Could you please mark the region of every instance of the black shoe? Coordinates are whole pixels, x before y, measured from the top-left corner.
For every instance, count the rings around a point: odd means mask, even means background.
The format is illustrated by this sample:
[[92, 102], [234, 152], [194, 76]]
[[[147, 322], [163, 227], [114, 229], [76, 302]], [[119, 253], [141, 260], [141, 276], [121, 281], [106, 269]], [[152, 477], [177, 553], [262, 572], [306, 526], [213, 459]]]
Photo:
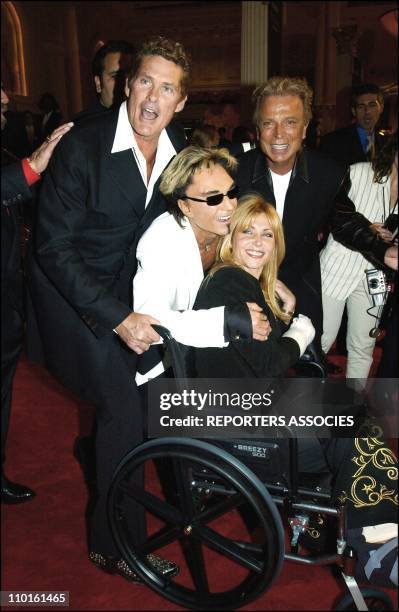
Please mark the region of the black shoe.
[[[142, 584], [142, 580], [134, 571], [130, 569], [129, 565], [122, 559], [117, 560], [111, 557], [107, 557], [99, 553], [90, 552], [89, 558], [97, 567], [110, 574], [118, 574], [130, 582]], [[174, 563], [166, 560], [154, 554], [149, 554], [147, 557], [148, 564], [158, 573], [167, 578], [173, 578], [179, 574], [179, 567]]]
[[1, 504], [18, 504], [23, 503], [32, 499], [36, 496], [35, 492], [29, 488], [19, 484], [11, 482], [4, 476], [2, 476], [1, 483]]

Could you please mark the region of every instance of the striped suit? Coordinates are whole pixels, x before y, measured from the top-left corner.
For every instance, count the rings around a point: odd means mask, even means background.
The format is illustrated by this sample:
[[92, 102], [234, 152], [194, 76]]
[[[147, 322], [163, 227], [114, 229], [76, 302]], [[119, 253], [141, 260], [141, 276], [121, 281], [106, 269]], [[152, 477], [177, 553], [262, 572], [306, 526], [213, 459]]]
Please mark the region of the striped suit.
[[[323, 307], [323, 325], [322, 348], [327, 353], [335, 339], [339, 329], [345, 304], [347, 305], [348, 315], [347, 347], [348, 351], [347, 378], [367, 378], [372, 361], [375, 339], [369, 337], [369, 331], [375, 326], [375, 319], [366, 311], [373, 306], [367, 287], [365, 270], [375, 267], [359, 253], [351, 250], [339, 243], [330, 235], [326, 245], [320, 255]], [[351, 188], [348, 195], [355, 205], [357, 211], [363, 214], [371, 223], [384, 222], [389, 213], [390, 191], [389, 176], [384, 183], [373, 183], [374, 174], [370, 162], [356, 163], [350, 167]], [[377, 314], [377, 308], [373, 308], [372, 313]]]

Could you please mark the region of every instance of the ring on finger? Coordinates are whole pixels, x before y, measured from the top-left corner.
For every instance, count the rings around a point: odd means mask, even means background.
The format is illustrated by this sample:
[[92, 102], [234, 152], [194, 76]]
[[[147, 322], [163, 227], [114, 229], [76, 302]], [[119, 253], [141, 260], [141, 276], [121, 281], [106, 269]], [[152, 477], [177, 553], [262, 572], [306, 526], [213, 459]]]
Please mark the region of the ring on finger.
[[48, 136], [47, 135], [46, 140], [49, 144], [51, 141], [51, 140], [50, 136]]

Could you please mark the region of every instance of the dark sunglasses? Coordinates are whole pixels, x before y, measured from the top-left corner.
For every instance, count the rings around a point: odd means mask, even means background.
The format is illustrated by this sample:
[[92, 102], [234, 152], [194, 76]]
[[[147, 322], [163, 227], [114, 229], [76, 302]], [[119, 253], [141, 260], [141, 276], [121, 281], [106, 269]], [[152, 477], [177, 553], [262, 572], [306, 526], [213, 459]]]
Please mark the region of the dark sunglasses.
[[229, 190], [226, 194], [222, 194], [222, 193], [209, 196], [205, 199], [201, 199], [185, 195], [180, 198], [184, 200], [189, 199], [198, 202], [203, 202], [210, 206], [215, 206], [220, 204], [223, 200], [226, 195], [230, 199], [237, 198], [239, 193], [239, 187], [236, 185]]

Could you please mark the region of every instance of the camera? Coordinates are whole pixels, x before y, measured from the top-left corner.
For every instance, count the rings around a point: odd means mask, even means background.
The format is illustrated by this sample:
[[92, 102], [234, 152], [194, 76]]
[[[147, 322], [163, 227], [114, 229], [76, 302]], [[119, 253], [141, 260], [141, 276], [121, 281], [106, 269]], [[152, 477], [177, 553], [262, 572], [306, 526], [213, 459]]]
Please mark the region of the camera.
[[371, 296], [374, 306], [380, 306], [384, 305], [386, 301], [389, 288], [387, 284], [387, 280], [385, 274], [382, 270], [372, 269], [366, 271], [366, 277], [367, 281], [368, 291]]

